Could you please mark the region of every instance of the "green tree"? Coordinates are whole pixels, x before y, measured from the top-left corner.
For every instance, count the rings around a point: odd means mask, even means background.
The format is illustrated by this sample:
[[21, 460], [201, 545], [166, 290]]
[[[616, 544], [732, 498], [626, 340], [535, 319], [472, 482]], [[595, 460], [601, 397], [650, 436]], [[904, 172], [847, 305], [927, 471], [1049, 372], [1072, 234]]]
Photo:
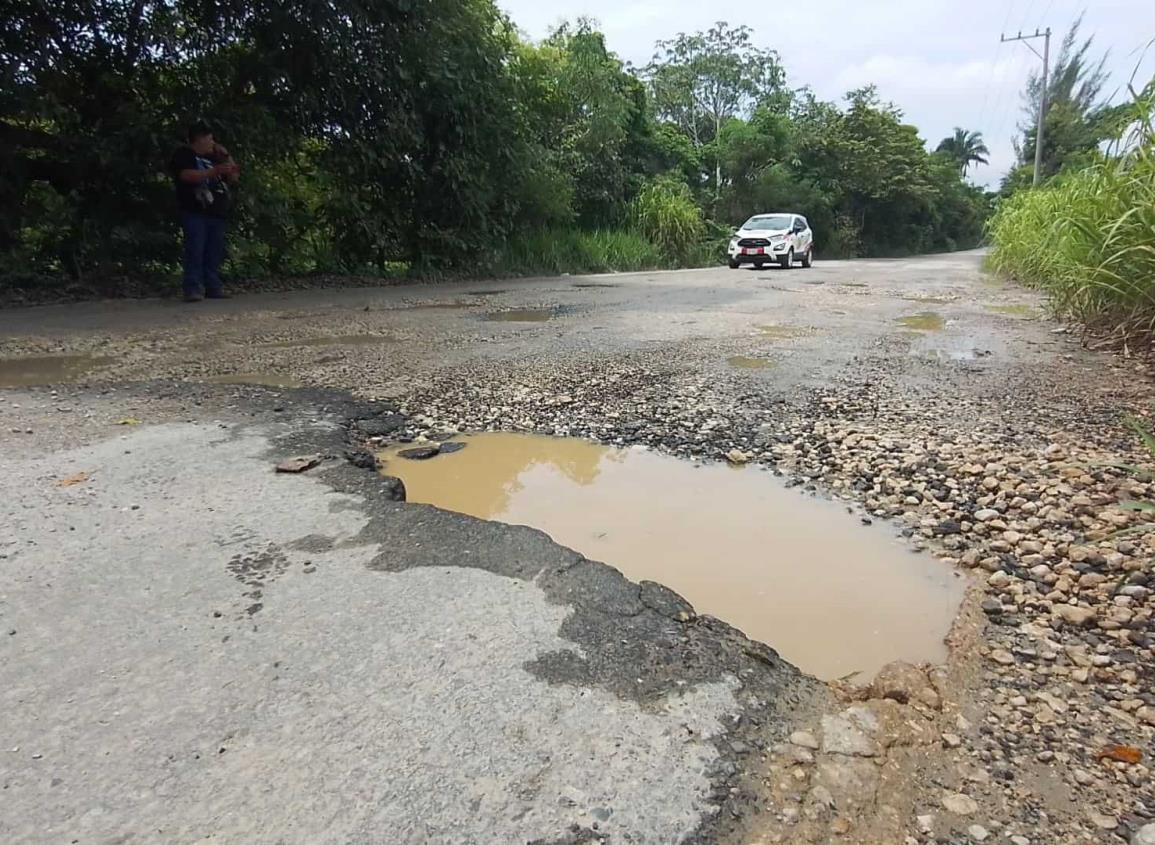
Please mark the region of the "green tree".
[[520, 92], [519, 107], [532, 145], [534, 169], [546, 168], [555, 184], [566, 184], [573, 201], [576, 219], [588, 228], [620, 221], [631, 197], [640, 186], [645, 159], [655, 152], [650, 144], [653, 128], [648, 118], [644, 88], [606, 47], [604, 37], [589, 20], [580, 20], [575, 24], [561, 24], [541, 45], [519, 44], [512, 69]]
[[970, 164], [988, 164], [989, 150], [983, 140], [981, 132], [969, 131], [959, 127], [955, 127], [953, 135], [943, 139], [935, 150], [944, 154], [958, 166], [960, 175], [965, 176]]
[[[752, 43], [752, 31], [746, 26], [733, 27], [720, 21], [707, 31], [689, 35], [683, 33], [672, 39], [658, 42], [656, 54], [643, 72], [649, 85], [657, 116], [676, 124], [699, 149], [718, 137], [727, 121], [748, 115], [755, 106], [760, 105], [783, 111], [789, 103], [789, 94], [785, 87], [785, 75], [776, 52], [759, 48]], [[721, 162], [716, 161], [714, 171], [715, 201], [719, 197], [722, 186]]]
[[[1094, 57], [1094, 36], [1080, 37], [1083, 16], [1079, 16], [1063, 38], [1047, 83], [1042, 168], [1043, 177], [1053, 176], [1069, 165], [1078, 167], [1086, 163], [1088, 154], [1092, 152], [1105, 140], [1113, 136], [1119, 127], [1114, 119], [1119, 110], [1108, 106], [1101, 95], [1109, 77], [1104, 67], [1107, 56]], [[1039, 112], [1043, 101], [1042, 73], [1035, 71], [1030, 76], [1023, 94], [1024, 116], [1021, 139], [1016, 142], [1016, 149], [1021, 166], [1033, 165]], [[1018, 187], [1022, 176], [1012, 171], [1004, 181], [1004, 192]]]
[[[335, 249], [349, 265], [439, 254], [450, 260], [507, 229], [514, 209], [503, 186], [521, 159], [506, 65], [513, 31], [489, 0], [388, 0], [366, 5], [303, 0], [203, 4], [164, 0], [96, 0], [81, 4], [10, 0], [0, 41], [0, 193], [5, 206], [0, 245], [16, 251], [41, 270], [81, 277], [155, 272], [171, 265], [177, 253], [171, 194], [163, 169], [190, 118], [207, 116], [249, 171], [287, 169], [318, 192], [310, 213], [336, 237]], [[274, 197], [270, 181], [256, 178], [249, 182], [238, 222], [241, 238], [267, 227], [250, 225], [261, 202]], [[310, 143], [310, 164], [302, 167], [300, 153]], [[367, 61], [366, 56], [388, 56], [390, 61]], [[30, 235], [29, 214], [39, 223]]]
[[915, 127], [905, 124], [897, 107], [881, 101], [872, 85], [848, 93], [846, 109], [816, 99], [809, 91], [800, 92], [790, 112], [795, 140], [790, 166], [798, 183], [816, 185], [821, 192], [830, 227], [831, 250], [851, 254], [860, 249], [871, 255], [890, 255], [973, 244], [977, 237], [969, 223], [974, 209], [982, 219], [983, 192], [964, 185], [957, 165], [943, 155], [928, 153]]

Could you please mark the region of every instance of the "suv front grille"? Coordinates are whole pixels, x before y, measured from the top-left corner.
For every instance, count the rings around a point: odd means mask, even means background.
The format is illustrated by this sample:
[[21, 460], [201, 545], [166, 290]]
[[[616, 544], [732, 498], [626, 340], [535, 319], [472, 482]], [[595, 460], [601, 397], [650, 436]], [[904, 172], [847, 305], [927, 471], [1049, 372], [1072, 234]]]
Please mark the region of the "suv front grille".
[[738, 247], [763, 247], [770, 246], [771, 242], [767, 239], [761, 238], [744, 238], [738, 241]]

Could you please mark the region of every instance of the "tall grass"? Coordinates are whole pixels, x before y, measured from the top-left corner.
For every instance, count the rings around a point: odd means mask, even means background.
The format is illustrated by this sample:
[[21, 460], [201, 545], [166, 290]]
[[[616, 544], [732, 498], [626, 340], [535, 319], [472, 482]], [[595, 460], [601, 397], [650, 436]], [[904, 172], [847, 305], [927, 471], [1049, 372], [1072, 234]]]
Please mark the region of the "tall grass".
[[498, 274], [519, 275], [629, 271], [707, 266], [720, 263], [724, 254], [726, 233], [710, 229], [686, 184], [667, 178], [658, 178], [645, 185], [632, 203], [628, 228], [585, 231], [576, 228], [548, 227], [513, 235], [496, 250], [490, 270]]
[[490, 269], [500, 275], [524, 275], [629, 271], [666, 268], [673, 266], [673, 261], [654, 244], [639, 234], [626, 230], [601, 230], [588, 232], [575, 229], [562, 228], [537, 230], [512, 236], [497, 252]]
[[1155, 339], [1155, 133], [1152, 118], [1155, 107], [1155, 79], [1135, 96], [1128, 126], [1107, 152], [1086, 169], [1061, 175], [1040, 189], [1019, 192], [1003, 203], [989, 224], [993, 268], [1047, 292], [1056, 313], [1083, 323], [1090, 330], [1124, 342]]
[[694, 253], [706, 234], [706, 227], [702, 213], [696, 203], [688, 186], [683, 182], [668, 178], [658, 178], [646, 184], [631, 205], [631, 217], [637, 231], [657, 246], [667, 255], [681, 262], [687, 261]]

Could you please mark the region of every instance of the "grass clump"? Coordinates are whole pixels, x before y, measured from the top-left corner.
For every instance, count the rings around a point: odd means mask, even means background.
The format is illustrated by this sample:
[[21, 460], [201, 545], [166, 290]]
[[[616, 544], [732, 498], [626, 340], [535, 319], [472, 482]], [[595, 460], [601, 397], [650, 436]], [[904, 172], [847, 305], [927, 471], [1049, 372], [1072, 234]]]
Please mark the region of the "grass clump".
[[1048, 293], [1055, 314], [1080, 322], [1089, 330], [1119, 343], [1140, 341], [1148, 345], [1155, 336], [1155, 135], [1152, 118], [1155, 108], [1155, 79], [1134, 100], [1127, 125], [1111, 148], [1086, 168], [1058, 176], [1042, 188], [1018, 192], [1004, 202], [988, 225], [993, 248], [990, 261], [992, 268]]

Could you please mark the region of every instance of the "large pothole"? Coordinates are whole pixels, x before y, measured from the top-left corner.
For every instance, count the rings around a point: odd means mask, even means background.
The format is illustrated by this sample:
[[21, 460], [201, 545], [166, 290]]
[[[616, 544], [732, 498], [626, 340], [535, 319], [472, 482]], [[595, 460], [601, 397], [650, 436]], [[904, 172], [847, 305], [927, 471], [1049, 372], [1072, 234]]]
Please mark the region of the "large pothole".
[[77, 381], [96, 370], [113, 363], [115, 359], [111, 357], [90, 355], [44, 355], [4, 358], [0, 358], [0, 388], [14, 388], [69, 383]]
[[539, 528], [563, 545], [616, 567], [632, 579], [660, 581], [686, 597], [700, 612], [717, 616], [775, 648], [790, 662], [825, 680], [851, 676], [865, 681], [890, 660], [941, 662], [947, 656], [944, 641], [964, 591], [963, 580], [947, 565], [912, 553], [881, 526], [868, 527], [839, 504], [790, 490], [771, 474], [753, 467], [737, 469], [721, 465], [699, 465], [640, 449], [613, 449], [582, 440], [492, 432], [463, 438], [466, 448], [428, 460], [408, 460], [394, 449], [383, 454], [386, 472], [405, 481], [409, 500], [479, 517]]

